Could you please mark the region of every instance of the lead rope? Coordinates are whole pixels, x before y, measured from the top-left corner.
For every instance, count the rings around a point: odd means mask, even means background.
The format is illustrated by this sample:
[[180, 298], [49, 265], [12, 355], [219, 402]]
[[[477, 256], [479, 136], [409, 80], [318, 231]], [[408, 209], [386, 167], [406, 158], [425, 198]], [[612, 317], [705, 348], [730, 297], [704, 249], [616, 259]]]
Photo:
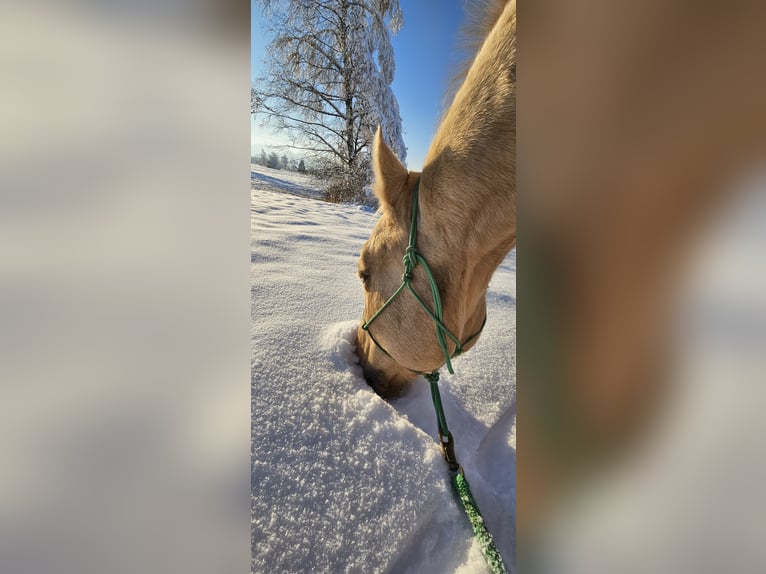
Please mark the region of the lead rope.
[[[367, 332], [374, 344], [395, 363], [399, 364], [389, 352], [378, 342], [369, 329], [371, 325], [405, 288], [410, 291], [422, 308], [435, 323], [436, 337], [445, 359], [445, 364], [449, 373], [454, 374], [451, 359], [460, 354], [466, 345], [480, 335], [486, 322], [486, 315], [478, 332], [462, 342], [448, 329], [443, 320], [443, 312], [438, 285], [427, 261], [417, 250], [417, 222], [419, 190], [419, 178], [413, 192], [409, 241], [403, 258], [404, 270], [401, 284], [396, 290], [371, 318], [362, 324], [362, 329]], [[419, 375], [423, 375], [429, 382], [437, 420], [439, 441], [451, 474], [451, 482], [461, 504], [470, 522], [483, 554], [493, 574], [507, 574], [507, 569], [480, 512], [462, 468], [455, 456], [453, 437], [448, 428], [438, 385], [439, 377], [438, 369], [428, 373], [402, 367]], [[433, 302], [433, 311], [412, 287], [413, 271], [418, 264], [425, 270], [430, 285]], [[455, 347], [453, 353], [449, 352], [447, 337], [451, 340]]]
[[487, 528], [478, 506], [473, 496], [467, 479], [461, 466], [458, 462], [455, 455], [453, 437], [447, 426], [446, 417], [444, 413], [438, 383], [440, 373], [436, 370], [423, 376], [429, 381], [437, 420], [439, 440], [443, 453], [451, 474], [451, 482], [461, 504], [470, 522], [479, 545], [492, 574], [507, 574], [507, 570], [491, 534]]

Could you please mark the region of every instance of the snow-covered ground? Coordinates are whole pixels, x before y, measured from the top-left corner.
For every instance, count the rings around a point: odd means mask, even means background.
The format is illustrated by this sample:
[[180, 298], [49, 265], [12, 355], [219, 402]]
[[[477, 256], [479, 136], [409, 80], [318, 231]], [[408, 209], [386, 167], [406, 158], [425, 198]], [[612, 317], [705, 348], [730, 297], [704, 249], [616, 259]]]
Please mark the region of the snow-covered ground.
[[[332, 204], [305, 197], [316, 184], [305, 176], [252, 166], [252, 228], [252, 436], [253, 572], [482, 573], [487, 570], [469, 525], [453, 497], [443, 459], [435, 439], [436, 425], [427, 383], [419, 378], [406, 395], [391, 402], [382, 400], [365, 384], [354, 353], [354, 336], [363, 305], [363, 293], [355, 273], [359, 249], [368, 236], [378, 216], [367, 207]], [[487, 523], [509, 567], [515, 561], [515, 250], [499, 267], [489, 287], [487, 325], [477, 346], [455, 361], [456, 375], [442, 374], [441, 388], [448, 422], [456, 440], [457, 452]]]
[[267, 190], [278, 191], [308, 197], [321, 198], [323, 194], [320, 188], [321, 184], [314, 176], [291, 171], [274, 169], [256, 164], [251, 164], [251, 188], [255, 190]]

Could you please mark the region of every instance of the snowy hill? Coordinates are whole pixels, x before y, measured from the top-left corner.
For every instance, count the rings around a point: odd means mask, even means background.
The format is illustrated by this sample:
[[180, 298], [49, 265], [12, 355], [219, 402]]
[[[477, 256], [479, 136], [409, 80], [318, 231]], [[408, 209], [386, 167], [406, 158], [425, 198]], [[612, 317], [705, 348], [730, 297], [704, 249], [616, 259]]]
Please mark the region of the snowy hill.
[[[374, 394], [364, 381], [354, 355], [354, 336], [363, 305], [362, 289], [355, 274], [360, 247], [367, 238], [377, 217], [371, 208], [332, 204], [300, 196], [313, 194], [308, 176], [253, 166], [251, 208], [252, 236], [252, 398], [253, 572], [481, 573], [487, 570], [467, 520], [452, 496], [444, 462], [435, 440], [436, 426], [427, 383], [419, 378], [406, 396], [387, 403]], [[486, 520], [508, 565], [514, 563], [515, 437], [515, 250], [500, 266], [489, 287], [487, 328], [475, 348], [455, 361], [456, 375], [442, 374], [442, 395], [459, 456]]]
[[251, 164], [251, 189], [278, 191], [308, 197], [321, 198], [323, 194], [320, 189], [321, 183], [312, 175], [285, 170], [274, 169], [256, 164]]

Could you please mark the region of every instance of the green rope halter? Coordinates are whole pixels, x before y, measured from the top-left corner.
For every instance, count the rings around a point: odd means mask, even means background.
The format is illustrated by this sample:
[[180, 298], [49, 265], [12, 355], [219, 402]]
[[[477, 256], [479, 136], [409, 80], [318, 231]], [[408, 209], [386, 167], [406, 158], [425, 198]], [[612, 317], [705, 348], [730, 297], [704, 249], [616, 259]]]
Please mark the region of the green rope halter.
[[[454, 374], [451, 359], [459, 355], [470, 342], [480, 335], [486, 323], [486, 314], [479, 330], [461, 343], [455, 335], [448, 329], [443, 320], [443, 313], [438, 286], [428, 263], [416, 248], [420, 179], [418, 178], [413, 191], [409, 240], [403, 259], [404, 271], [401, 284], [396, 290], [372, 317], [362, 324], [362, 329], [367, 332], [374, 344], [395, 363], [416, 374], [425, 376], [429, 383], [437, 420], [439, 441], [446, 461], [452, 474], [451, 481], [455, 492], [467, 516], [487, 562], [493, 574], [505, 574], [507, 570], [482, 517], [462, 468], [456, 459], [453, 436], [448, 428], [438, 385], [439, 377], [439, 368], [429, 372], [419, 371], [401, 365], [375, 338], [369, 330], [370, 326], [406, 287], [435, 324], [436, 337], [444, 357], [448, 372]], [[434, 306], [432, 311], [412, 287], [413, 271], [419, 265], [425, 270], [430, 284]], [[453, 353], [449, 352], [447, 337], [451, 340], [455, 347]]]
[[[406, 287], [412, 294], [421, 307], [434, 322], [435, 326], [436, 337], [444, 357], [448, 372], [454, 374], [451, 359], [460, 355], [468, 344], [480, 335], [486, 322], [486, 314], [478, 332], [477, 332], [461, 343], [455, 335], [448, 329], [443, 320], [443, 312], [438, 285], [427, 261], [417, 249], [416, 245], [417, 237], [417, 221], [419, 202], [419, 187], [420, 179], [418, 179], [413, 192], [411, 214], [411, 222], [408, 245], [403, 256], [404, 270], [401, 283], [396, 290], [371, 318], [362, 324], [362, 329], [367, 332], [373, 342], [382, 352], [396, 363], [402, 366], [376, 339], [369, 329], [370, 325], [381, 315]], [[425, 270], [430, 286], [434, 306], [432, 311], [412, 286], [414, 268], [419, 265]], [[430, 372], [419, 371], [406, 367], [402, 367], [419, 375], [438, 377], [438, 368]], [[447, 338], [451, 340], [454, 345], [454, 351], [450, 354]]]

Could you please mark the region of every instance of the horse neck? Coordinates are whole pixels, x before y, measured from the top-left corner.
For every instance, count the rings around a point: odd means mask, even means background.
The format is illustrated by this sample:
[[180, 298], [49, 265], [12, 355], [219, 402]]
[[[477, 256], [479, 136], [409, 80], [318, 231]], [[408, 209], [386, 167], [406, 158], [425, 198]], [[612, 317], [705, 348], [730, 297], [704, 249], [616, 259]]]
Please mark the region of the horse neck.
[[[488, 190], [505, 191], [497, 187], [485, 186], [468, 182], [463, 189], [465, 195], [453, 201], [439, 193], [441, 179], [436, 179], [432, 194], [427, 184], [422, 184], [426, 191], [421, 200], [421, 213], [418, 238], [419, 248], [427, 258], [437, 277], [445, 313], [445, 320], [459, 339], [464, 340], [477, 331], [485, 313], [486, 292], [490, 279], [499, 265], [514, 246], [516, 241], [515, 217], [508, 193], [491, 195]], [[425, 170], [423, 178], [428, 181]]]
[[421, 179], [422, 196], [421, 209], [425, 231], [443, 278], [445, 307], [449, 320], [465, 336], [483, 316], [487, 284], [495, 270], [516, 242], [515, 202], [515, 3], [511, 2], [493, 28], [476, 57], [442, 122], [427, 156]]

